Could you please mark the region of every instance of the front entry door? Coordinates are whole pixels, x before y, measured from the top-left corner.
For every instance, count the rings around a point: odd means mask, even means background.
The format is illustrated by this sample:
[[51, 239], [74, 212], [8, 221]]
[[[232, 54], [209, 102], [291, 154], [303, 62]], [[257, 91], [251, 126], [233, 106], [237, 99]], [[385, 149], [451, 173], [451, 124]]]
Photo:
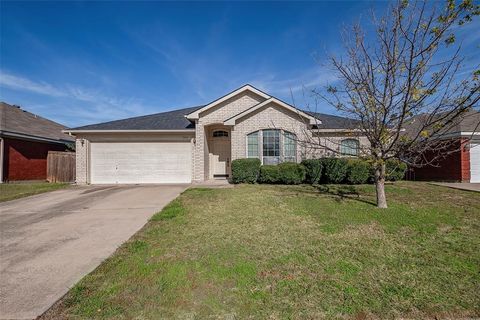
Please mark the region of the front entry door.
[[213, 171], [213, 177], [224, 177], [229, 176], [230, 172], [230, 159], [231, 155], [230, 140], [222, 137], [223, 138], [214, 138], [212, 142], [212, 159], [213, 163], [212, 167]]
[[210, 149], [210, 178], [221, 177], [226, 177], [230, 176], [230, 161], [231, 153], [230, 132], [222, 128], [210, 131], [209, 145]]

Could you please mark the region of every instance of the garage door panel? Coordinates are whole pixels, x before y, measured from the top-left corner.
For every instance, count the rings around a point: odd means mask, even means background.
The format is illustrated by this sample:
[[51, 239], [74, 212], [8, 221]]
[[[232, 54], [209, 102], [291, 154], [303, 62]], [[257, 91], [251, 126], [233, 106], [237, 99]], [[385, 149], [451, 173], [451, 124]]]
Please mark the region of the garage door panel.
[[92, 143], [90, 147], [91, 159], [91, 182], [100, 184], [117, 183], [187, 183], [191, 182], [191, 146], [189, 142], [146, 142], [144, 143]]
[[480, 143], [471, 143], [470, 148], [470, 172], [471, 176], [470, 178], [470, 182], [475, 183], [480, 183]]

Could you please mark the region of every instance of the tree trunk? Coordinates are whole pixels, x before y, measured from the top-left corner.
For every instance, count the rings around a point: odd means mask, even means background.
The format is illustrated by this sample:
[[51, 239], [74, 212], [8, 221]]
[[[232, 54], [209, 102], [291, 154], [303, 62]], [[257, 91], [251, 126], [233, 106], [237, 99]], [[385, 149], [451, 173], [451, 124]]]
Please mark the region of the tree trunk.
[[387, 208], [387, 203], [385, 191], [385, 175], [386, 170], [385, 163], [381, 163], [383, 164], [377, 166], [375, 169], [375, 179], [376, 191], [377, 207], [380, 208]]

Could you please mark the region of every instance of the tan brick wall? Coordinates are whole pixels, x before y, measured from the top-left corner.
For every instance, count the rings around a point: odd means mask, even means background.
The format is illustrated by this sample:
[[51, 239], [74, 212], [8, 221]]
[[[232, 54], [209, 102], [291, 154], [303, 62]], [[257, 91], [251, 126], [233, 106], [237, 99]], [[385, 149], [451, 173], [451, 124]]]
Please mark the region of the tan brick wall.
[[[87, 184], [87, 175], [88, 171], [87, 167], [88, 155], [88, 140], [80, 138], [77, 138], [76, 141], [76, 183], [79, 184]], [[81, 145], [83, 140], [83, 146]]]
[[266, 99], [250, 92], [245, 92], [201, 113], [200, 112], [200, 117], [197, 121], [195, 130], [196, 136], [196, 141], [194, 151], [194, 181], [202, 181], [208, 178], [208, 163], [204, 160], [208, 158], [208, 149], [207, 138], [205, 134], [205, 126], [216, 124], [221, 124], [225, 120], [265, 100]]
[[[363, 136], [359, 136], [348, 133], [325, 133], [320, 137], [313, 137], [307, 121], [297, 113], [289, 111], [272, 103], [257, 111], [238, 120], [232, 131], [231, 137], [232, 141], [232, 160], [247, 157], [247, 143], [246, 138], [248, 134], [263, 129], [278, 129], [291, 132], [295, 134], [297, 138], [297, 162], [309, 158], [318, 158], [328, 156], [340, 156], [340, 144], [342, 140], [350, 138], [359, 140], [361, 149], [369, 145], [368, 139]], [[326, 146], [333, 151], [327, 151], [329, 150], [318, 146]], [[261, 140], [260, 142], [260, 152], [261, 150]]]
[[[365, 137], [352, 137], [351, 135], [343, 133], [332, 133], [319, 139], [312, 138], [312, 134], [308, 127], [308, 121], [295, 112], [287, 110], [273, 103], [271, 103], [260, 109], [241, 118], [236, 121], [236, 125], [231, 128], [231, 160], [247, 157], [247, 143], [246, 138], [248, 134], [263, 129], [279, 129], [290, 132], [295, 134], [297, 138], [297, 161], [309, 158], [333, 155], [325, 150], [317, 148], [312, 142], [320, 141], [320, 143], [325, 144], [334, 150], [340, 150], [340, 141], [346, 138], [357, 138], [362, 146], [369, 144]], [[200, 115], [200, 119], [196, 122], [196, 135], [194, 171], [194, 181], [202, 181], [208, 178], [208, 146], [205, 127], [209, 125], [220, 124], [225, 120], [265, 100], [266, 99], [247, 93], [241, 96], [238, 96]]]
[[332, 132], [333, 133], [323, 133], [319, 136], [313, 137], [311, 141], [309, 154], [308, 158], [333, 157], [337, 157], [341, 156], [340, 151], [341, 147], [341, 141], [345, 139], [358, 139], [360, 146], [360, 153], [365, 154], [367, 145], [369, 147], [369, 140], [364, 136], [360, 136], [350, 133], [340, 132], [336, 133]]
[[297, 146], [297, 160], [299, 161], [305, 157], [306, 149], [304, 145], [300, 142], [307, 140], [308, 133], [306, 120], [297, 113], [289, 111], [272, 103], [267, 105], [263, 108], [252, 113], [238, 120], [232, 132], [232, 160], [242, 158], [246, 158], [247, 147], [246, 138], [248, 134], [263, 129], [279, 129], [293, 133], [297, 136], [298, 141]]

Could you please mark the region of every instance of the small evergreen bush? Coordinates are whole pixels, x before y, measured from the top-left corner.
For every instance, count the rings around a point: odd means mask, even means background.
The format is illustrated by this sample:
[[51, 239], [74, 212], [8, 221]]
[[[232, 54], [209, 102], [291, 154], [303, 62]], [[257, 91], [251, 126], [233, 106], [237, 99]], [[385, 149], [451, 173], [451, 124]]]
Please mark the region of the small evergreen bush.
[[272, 184], [280, 183], [280, 171], [278, 165], [264, 165], [260, 167], [260, 171], [259, 180], [258, 178], [259, 183]]
[[371, 175], [371, 166], [367, 161], [358, 159], [350, 159], [347, 161], [347, 165], [346, 182], [349, 184], [364, 184], [368, 182]]
[[386, 180], [390, 181], [394, 181], [403, 180], [407, 169], [407, 165], [404, 163], [398, 160], [394, 159], [390, 159], [386, 161]]
[[322, 159], [308, 159], [302, 161], [302, 165], [305, 167], [306, 173], [306, 182], [310, 184], [318, 184], [320, 181], [322, 175], [322, 171], [323, 167], [322, 164]]
[[322, 158], [323, 171], [322, 178], [322, 183], [335, 184], [343, 183], [346, 177], [347, 169], [347, 160], [342, 158]]
[[256, 183], [259, 176], [260, 169], [261, 163], [259, 159], [255, 158], [247, 158], [243, 159], [237, 159], [232, 161], [232, 182], [236, 184], [241, 183], [252, 183], [250, 184]]
[[285, 162], [281, 163], [277, 166], [279, 170], [280, 179], [280, 183], [285, 184], [300, 184], [305, 181], [306, 173], [305, 167], [301, 164], [296, 163], [292, 162]]

